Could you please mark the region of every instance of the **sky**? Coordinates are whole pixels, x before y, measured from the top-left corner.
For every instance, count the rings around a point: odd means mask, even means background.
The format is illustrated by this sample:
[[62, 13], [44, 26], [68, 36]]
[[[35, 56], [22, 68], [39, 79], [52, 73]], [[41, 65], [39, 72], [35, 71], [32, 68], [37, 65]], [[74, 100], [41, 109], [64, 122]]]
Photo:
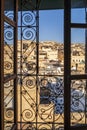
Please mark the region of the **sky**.
[[[47, 11], [48, 10], [44, 11], [40, 11], [39, 23], [40, 27], [39, 30], [40, 34], [39, 32], [40, 36], [39, 34], [40, 38], [39, 36], [40, 41], [54, 41], [62, 43], [64, 42], [64, 10], [53, 10]], [[75, 9], [71, 10], [71, 22], [74, 23], [85, 23], [85, 9]], [[76, 43], [84, 43], [85, 41], [85, 29], [71, 29], [71, 42]]]
[[45, 41], [43, 40], [52, 41], [62, 42], [63, 40], [63, 29], [64, 23], [63, 22], [63, 18], [64, 14], [63, 16], [63, 10], [58, 10], [60, 11], [56, 10], [52, 10], [54, 11], [42, 11], [41, 10], [39, 19], [40, 23], [39, 21], [40, 29], [39, 31], [40, 33], [39, 37], [40, 35], [40, 41]]

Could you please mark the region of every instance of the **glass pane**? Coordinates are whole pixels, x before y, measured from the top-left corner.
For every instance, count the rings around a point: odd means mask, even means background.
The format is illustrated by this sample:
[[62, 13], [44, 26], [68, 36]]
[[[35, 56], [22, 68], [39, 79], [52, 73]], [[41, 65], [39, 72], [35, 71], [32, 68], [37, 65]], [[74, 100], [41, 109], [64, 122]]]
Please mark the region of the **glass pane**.
[[[64, 64], [64, 57], [63, 36], [63, 10], [59, 11], [59, 13], [57, 9], [57, 11], [50, 11], [50, 21], [48, 17], [49, 15], [48, 11], [44, 13], [43, 11], [44, 18], [43, 16], [41, 17], [42, 13], [40, 12], [41, 13], [39, 19], [40, 17], [39, 23], [40, 21], [40, 34], [38, 31], [38, 26], [36, 23], [37, 17], [35, 12], [27, 11], [23, 11], [18, 13], [19, 17], [20, 17], [18, 23], [18, 121], [23, 123], [18, 125], [19, 130], [20, 129], [36, 129], [40, 130], [44, 129], [48, 130], [55, 129], [63, 129], [64, 125], [64, 99], [63, 76], [58, 77], [58, 78], [53, 76], [47, 77], [46, 73], [50, 74], [49, 73], [52, 68], [50, 70], [49, 66], [55, 67], [53, 69], [53, 74], [55, 75], [59, 75], [60, 71], [62, 71], [61, 74], [63, 74]], [[44, 57], [44, 53], [48, 55], [48, 59], [42, 58]], [[39, 37], [41, 41], [37, 44], [38, 39], [38, 35], [40, 35]], [[45, 67], [47, 67], [45, 71], [44, 71], [43, 67], [43, 63]], [[52, 21], [52, 26], [48, 24]], [[48, 47], [44, 48], [45, 44]], [[38, 70], [40, 70], [38, 75], [37, 69]], [[58, 23], [58, 28], [56, 28], [56, 27]], [[45, 15], [48, 13], [47, 17]], [[24, 6], [23, 9], [26, 5], [22, 5]], [[57, 71], [57, 67], [59, 67], [58, 69]], [[45, 73], [45, 76], [43, 76], [44, 74]], [[57, 18], [60, 17], [60, 19]], [[59, 71], [59, 73], [56, 72]], [[55, 18], [54, 16], [55, 13]], [[52, 76], [52, 71], [51, 74]]]
[[4, 3], [5, 7], [4, 11], [5, 9], [4, 14], [12, 20], [14, 20], [14, 4], [15, 0], [5, 0]]
[[63, 65], [64, 57], [64, 48], [63, 44], [58, 43], [54, 42], [41, 42], [39, 45], [39, 64], [40, 72], [38, 73], [45, 75], [43, 74], [47, 75], [45, 74], [52, 75], [63, 75], [64, 69], [64, 63]]
[[[19, 111], [18, 116], [18, 121], [21, 121], [25, 123], [28, 122], [32, 122], [33, 124], [36, 120], [36, 115], [35, 117], [36, 113], [36, 77], [32, 76], [33, 77], [29, 76], [24, 76], [26, 77], [22, 77], [22, 79], [19, 77], [18, 86], [19, 86], [18, 89], [18, 113]], [[21, 84], [21, 79], [22, 80], [22, 86], [20, 87]], [[22, 115], [20, 118], [20, 114]]]
[[[20, 76], [19, 75], [18, 88], [18, 119], [19, 123], [21, 121], [23, 122], [21, 127], [24, 128], [31, 126], [29, 127], [32, 128], [37, 126], [33, 123], [35, 123], [37, 118], [38, 125], [37, 123], [38, 130], [40, 127], [42, 130], [43, 126], [45, 129], [50, 128], [50, 130], [53, 128], [62, 128], [64, 123], [64, 90], [63, 77], [38, 77], [40, 78], [36, 80], [36, 77], [34, 76], [28, 76], [22, 77], [22, 85], [20, 88], [21, 82]], [[26, 122], [33, 122], [30, 124], [26, 124]], [[22, 115], [20, 118], [20, 114]], [[38, 114], [37, 112], [35, 111], [38, 111]], [[37, 113], [37, 117], [36, 114], [36, 112]], [[47, 123], [50, 122], [50, 124]], [[37, 81], [37, 85], [36, 83]], [[42, 123], [39, 123], [40, 122]], [[20, 128], [20, 125], [19, 126]]]
[[83, 8], [79, 8], [81, 9], [72, 9], [71, 12], [71, 22], [74, 23], [86, 23], [85, 14], [86, 16], [85, 9]]
[[[25, 40], [23, 41], [22, 42], [22, 56], [23, 54], [22, 59], [22, 74], [35, 74], [36, 72], [36, 42], [28, 41], [29, 40]], [[19, 54], [20, 56], [20, 51]], [[19, 42], [20, 44], [20, 41]]]
[[4, 76], [10, 75], [14, 73], [14, 28], [10, 25], [6, 23], [4, 23]]
[[85, 80], [72, 80], [71, 83], [71, 125], [75, 125], [73, 126], [79, 125], [86, 124], [87, 116], [86, 118], [87, 108], [87, 98], [86, 89], [87, 81]]
[[[35, 117], [36, 113], [36, 77], [34, 76], [30, 77], [32, 76], [27, 76], [23, 77], [19, 76], [18, 79], [18, 122], [22, 122], [22, 124], [19, 123], [18, 125], [18, 129], [22, 129], [25, 130], [29, 129], [31, 130], [36, 128], [36, 115]], [[23, 116], [20, 116], [21, 115]]]
[[[22, 21], [19, 22], [18, 20], [18, 27], [19, 35], [18, 39], [19, 37], [18, 45], [19, 51], [20, 49], [22, 50], [18, 52], [19, 57], [22, 55], [21, 60], [19, 59], [20, 65], [22, 64], [22, 71], [19, 73], [26, 74], [36, 74], [36, 21], [35, 23], [36, 14], [34, 12], [28, 11], [23, 11], [21, 14], [20, 11], [18, 15], [22, 17]], [[22, 29], [21, 27], [22, 25]]]
[[14, 123], [14, 81], [12, 80], [4, 84], [4, 130], [8, 130], [6, 129], [10, 130], [12, 126]]
[[85, 45], [87, 42], [85, 38], [85, 29], [72, 29], [71, 32], [71, 74], [84, 74], [85, 72]]
[[[39, 74], [46, 75], [63, 75], [64, 71], [64, 52], [63, 35], [63, 18], [64, 14], [63, 10], [52, 10], [50, 11], [40, 11], [40, 24], [39, 24], [40, 26], [39, 31], [40, 29], [39, 40], [40, 38], [39, 47]], [[59, 20], [58, 18], [59, 16]]]
[[86, 9], [85, 11], [86, 5], [86, 1], [84, 0], [77, 1], [71, 0], [71, 22], [74, 23], [86, 23]]
[[[38, 121], [39, 121], [43, 122], [41, 126], [43, 129], [43, 123], [51, 122], [49, 123], [51, 124], [46, 124], [45, 129], [50, 127], [50, 129], [54, 128], [55, 129], [60, 129], [58, 128], [63, 127], [64, 119], [64, 85], [63, 81], [64, 83], [63, 77], [59, 76], [61, 77], [50, 77], [44, 76], [46, 77], [39, 77], [39, 114]], [[50, 123], [54, 122], [53, 123], [53, 124]]]

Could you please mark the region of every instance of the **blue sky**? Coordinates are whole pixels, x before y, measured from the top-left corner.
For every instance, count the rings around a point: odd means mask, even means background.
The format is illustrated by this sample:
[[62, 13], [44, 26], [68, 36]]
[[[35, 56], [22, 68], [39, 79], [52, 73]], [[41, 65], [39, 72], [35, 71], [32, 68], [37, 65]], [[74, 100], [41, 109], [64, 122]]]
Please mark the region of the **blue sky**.
[[52, 10], [50, 11], [41, 11], [40, 14], [40, 23], [39, 21], [40, 27], [40, 41], [45, 41], [43, 40], [51, 41], [49, 40], [53, 41], [62, 42], [63, 40], [63, 25], [64, 25], [63, 21], [64, 17], [63, 10]]
[[49, 40], [54, 41], [56, 41], [59, 42], [57, 41], [62, 42], [63, 40], [63, 24], [64, 26], [63, 19], [63, 15], [64, 17], [63, 12], [63, 10], [58, 10], [60, 11], [56, 10], [51, 10], [53, 11], [41, 11], [40, 14], [40, 23], [39, 21], [40, 25], [40, 41], [48, 40], [49, 42]]
[[[54, 41], [63, 43], [64, 39], [63, 40], [64, 34], [64, 11], [62, 10], [52, 10], [48, 11], [40, 11], [40, 41]], [[74, 9], [70, 12], [72, 12], [71, 15], [71, 22], [74, 23], [85, 23], [85, 9]], [[73, 43], [84, 43], [85, 41], [85, 29], [72, 29], [71, 32], [71, 39]]]

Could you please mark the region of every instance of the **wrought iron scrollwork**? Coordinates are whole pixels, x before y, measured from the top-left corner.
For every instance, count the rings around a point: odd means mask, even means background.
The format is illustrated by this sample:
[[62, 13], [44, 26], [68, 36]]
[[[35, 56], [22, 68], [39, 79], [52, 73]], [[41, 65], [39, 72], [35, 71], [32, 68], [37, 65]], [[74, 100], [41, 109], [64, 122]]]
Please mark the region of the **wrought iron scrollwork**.
[[35, 30], [32, 28], [24, 28], [22, 32], [23, 34], [23, 39], [27, 40], [31, 40], [34, 41], [35, 39]]
[[29, 123], [25, 123], [22, 125], [22, 129], [31, 130], [36, 130], [36, 125], [34, 123], [30, 122]]
[[72, 124], [84, 123], [85, 115], [85, 90], [86, 82], [83, 80], [75, 80], [77, 81], [72, 81], [71, 88], [71, 120]]
[[33, 77], [25, 77], [23, 80], [23, 86], [28, 88], [29, 89], [33, 89], [34, 88], [36, 84], [35, 83], [35, 78]]
[[[21, 112], [20, 110], [21, 115], [20, 119], [21, 123], [23, 120], [23, 122], [20, 129], [28, 129], [32, 130], [36, 129], [36, 122], [34, 125], [34, 121], [35, 123], [37, 117], [36, 116], [36, 76], [32, 75], [35, 74], [36, 74], [36, 59], [33, 59], [34, 53], [35, 55], [36, 45], [36, 11], [27, 11], [25, 8], [25, 11], [21, 12], [21, 15], [19, 14], [21, 16], [21, 20], [22, 20], [19, 25], [19, 27], [21, 31], [21, 37], [20, 35], [22, 42], [21, 40], [21, 45], [18, 46], [21, 48], [20, 55], [19, 63], [21, 66], [21, 70], [19, 74], [20, 80], [19, 85], [21, 85], [20, 92], [21, 92], [20, 99], [20, 104]], [[26, 3], [30, 1], [22, 1], [23, 6], [21, 7], [26, 8]], [[24, 103], [23, 107], [22, 104], [22, 103]], [[31, 96], [34, 95], [34, 97]], [[28, 76], [31, 75], [33, 76]]]
[[34, 25], [36, 21], [35, 18], [35, 13], [33, 12], [26, 11], [28, 12], [24, 13], [23, 14], [22, 18], [23, 24], [28, 26], [29, 24], [29, 26]]
[[4, 128], [7, 130], [7, 129], [10, 130], [13, 124], [14, 120], [14, 104], [13, 106], [14, 102], [14, 92], [13, 85], [13, 81], [10, 81], [4, 84], [4, 118], [5, 124]]
[[12, 26], [7, 23], [5, 23], [4, 26], [4, 36], [5, 34], [4, 38], [4, 42], [5, 40], [4, 45], [4, 75], [12, 74], [13, 72], [13, 59], [14, 53], [13, 55], [14, 51], [13, 52], [14, 44], [14, 39], [13, 41], [14, 37], [14, 30]]
[[4, 69], [8, 70], [12, 69], [12, 64], [13, 63], [6, 61], [5, 60]]
[[8, 40], [12, 40], [13, 38], [13, 36], [12, 29], [7, 29], [9, 30], [6, 30], [5, 34], [5, 38]]
[[36, 9], [36, 11], [27, 11], [26, 9], [26, 5], [28, 1], [22, 1], [22, 8], [20, 9], [25, 9], [25, 11], [22, 11], [20, 16], [22, 21], [20, 23], [19, 28], [21, 31], [21, 41], [19, 47], [21, 48], [20, 55], [20, 59], [22, 60], [19, 60], [21, 68], [19, 75], [21, 82], [19, 82], [20, 88], [20, 112], [21, 116], [19, 120], [22, 124], [20, 125], [20, 129], [26, 129], [35, 130], [33, 129], [42, 130], [50, 130], [54, 128], [56, 129], [64, 123], [64, 102], [63, 97], [64, 95], [63, 77], [56, 77], [52, 75], [50, 77], [45, 75], [41, 76], [37, 69], [39, 69], [39, 59], [39, 45], [38, 40], [39, 31], [38, 27], [39, 21], [38, 23], [39, 18], [39, 14]]
[[29, 122], [27, 121], [31, 122], [35, 120], [35, 114], [32, 110], [28, 109], [25, 109], [22, 113], [22, 117], [25, 122]]
[[12, 121], [14, 117], [14, 110], [11, 108], [7, 108], [5, 112], [5, 120], [10, 121]]
[[35, 73], [36, 69], [36, 64], [34, 62], [28, 63], [27, 62], [27, 61], [23, 63], [23, 71], [22, 72], [26, 74], [31, 74]]
[[[38, 45], [36, 39], [37, 33], [36, 25], [35, 25], [37, 21], [34, 20], [36, 20], [36, 16], [34, 15], [32, 16], [33, 13], [30, 11], [31, 12], [24, 11], [22, 17], [23, 15], [22, 22], [22, 34], [21, 36], [22, 40], [22, 44], [23, 48], [21, 53], [22, 59], [21, 66], [22, 64], [22, 75], [21, 77], [23, 82], [22, 83], [21, 88], [22, 86], [21, 93], [21, 98], [23, 104], [24, 102], [26, 107], [25, 107], [21, 105], [20, 107], [22, 107], [21, 113], [22, 115], [20, 120], [25, 122], [23, 127], [21, 128], [23, 129], [28, 128], [26, 129], [31, 129], [33, 130], [33, 126], [30, 124], [35, 124], [34, 128], [42, 130], [46, 130], [56, 129], [60, 128], [64, 126], [64, 83], [63, 76], [57, 76], [51, 75], [53, 76], [47, 76], [46, 74], [41, 76], [39, 74], [41, 73], [37, 73], [37, 67], [39, 68], [36, 63], [40, 61], [39, 60], [37, 56], [38, 53], [37, 52]], [[82, 90], [81, 86], [84, 86], [83, 83], [79, 86], [78, 85], [78, 89], [71, 87], [71, 122], [75, 124], [76, 123], [78, 123], [84, 120], [84, 111], [83, 113], [84, 107], [84, 102], [81, 101], [84, 96], [84, 94], [80, 94], [78, 97], [79, 91], [80, 93]], [[73, 81], [71, 85], [76, 87], [76, 83]], [[79, 110], [78, 106], [82, 106]], [[77, 113], [77, 117], [76, 115]]]
[[41, 123], [40, 125], [39, 123], [38, 130], [51, 130], [52, 129], [52, 125], [48, 124], [50, 123], [43, 124], [45, 123]]
[[4, 31], [5, 39], [4, 39], [9, 45], [10, 40], [12, 42], [14, 34], [13, 31], [14, 33], [13, 27], [6, 23], [4, 25]]

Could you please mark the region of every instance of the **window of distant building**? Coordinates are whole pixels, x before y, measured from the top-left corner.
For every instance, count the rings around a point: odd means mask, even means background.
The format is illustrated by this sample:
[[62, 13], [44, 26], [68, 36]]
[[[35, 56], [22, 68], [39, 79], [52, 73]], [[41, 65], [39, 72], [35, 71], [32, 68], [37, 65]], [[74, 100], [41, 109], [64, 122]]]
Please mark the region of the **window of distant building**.
[[49, 98], [50, 96], [50, 90], [48, 88], [44, 87], [40, 87], [40, 104], [50, 104], [51, 103]]
[[49, 88], [48, 81], [46, 79], [42, 79], [41, 81], [40, 94], [40, 104], [50, 104], [51, 103], [50, 100], [51, 92]]

